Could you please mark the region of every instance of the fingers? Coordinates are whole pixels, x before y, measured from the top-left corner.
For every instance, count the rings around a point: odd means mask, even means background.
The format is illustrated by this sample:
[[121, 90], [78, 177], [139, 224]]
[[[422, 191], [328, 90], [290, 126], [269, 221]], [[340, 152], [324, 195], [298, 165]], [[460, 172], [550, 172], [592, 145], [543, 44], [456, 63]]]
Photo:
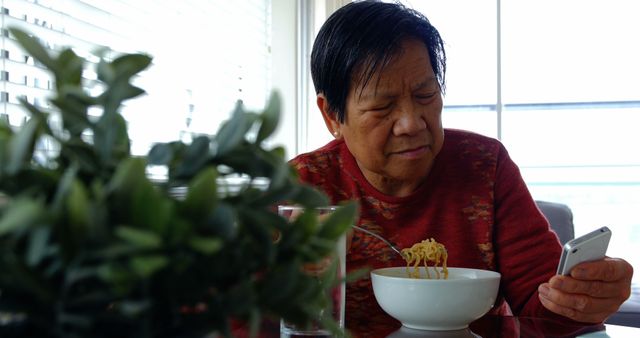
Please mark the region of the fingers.
[[560, 306], [571, 308], [581, 312], [588, 313], [615, 312], [618, 308], [621, 302], [616, 298], [598, 298], [583, 294], [579, 294], [567, 293], [551, 287], [547, 284], [542, 284], [539, 288], [539, 293], [547, 298], [547, 299]]
[[569, 294], [550, 287], [549, 284], [543, 284], [538, 288], [540, 302], [548, 309], [553, 312], [577, 321], [593, 323], [598, 323], [604, 321], [609, 315], [617, 310], [619, 306], [619, 302], [612, 298], [596, 298], [578, 294]]
[[604, 321], [608, 316], [617, 311], [619, 307], [630, 295], [630, 287], [633, 270], [630, 264], [621, 259], [607, 258], [598, 261], [583, 263], [575, 267], [571, 272], [571, 276], [553, 276], [548, 283], [541, 284], [538, 289], [539, 298], [543, 306], [553, 312], [578, 321], [595, 323]]
[[582, 263], [576, 266], [571, 272], [571, 276], [576, 279], [585, 280], [616, 281], [623, 280], [631, 280], [633, 273], [633, 268], [629, 263], [621, 259], [607, 257], [601, 260]]
[[593, 309], [593, 304], [589, 301], [587, 296], [582, 296], [575, 299], [566, 298], [558, 296], [557, 291], [550, 288], [545, 284], [542, 284], [539, 288], [539, 298], [543, 306], [552, 312], [569, 318], [577, 321], [591, 323], [598, 323], [602, 322], [615, 310], [609, 311], [602, 311], [588, 312], [588, 310]]
[[549, 283], [541, 284], [538, 290], [541, 303], [551, 311], [578, 321], [587, 322], [600, 322], [605, 320], [608, 316], [617, 311], [619, 307], [630, 295], [630, 282], [632, 274], [632, 268], [627, 269], [628, 263], [622, 260], [612, 259], [607, 259], [599, 261], [581, 264], [572, 271], [572, 276], [555, 276], [550, 279]]
[[587, 295], [598, 298], [611, 298], [624, 299], [628, 298], [628, 288], [624, 288], [626, 284], [617, 282], [605, 282], [597, 280], [579, 280], [565, 276], [556, 275], [550, 279], [549, 284], [551, 288], [556, 289], [562, 292], [570, 294], [580, 294]]

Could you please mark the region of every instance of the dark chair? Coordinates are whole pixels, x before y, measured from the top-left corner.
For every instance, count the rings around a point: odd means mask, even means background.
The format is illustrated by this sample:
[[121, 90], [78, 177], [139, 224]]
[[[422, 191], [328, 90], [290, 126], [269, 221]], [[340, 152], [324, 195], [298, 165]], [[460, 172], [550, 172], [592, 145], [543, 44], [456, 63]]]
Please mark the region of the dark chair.
[[605, 323], [610, 324], [636, 327], [640, 328], [640, 284], [637, 283], [633, 283], [631, 289], [631, 296], [626, 302], [622, 304], [618, 311], [608, 318]]
[[[571, 210], [567, 205], [559, 203], [544, 201], [536, 201], [536, 203], [549, 222], [551, 227], [557, 234], [562, 244], [574, 238], [575, 234], [574, 235], [573, 215]], [[607, 319], [605, 323], [616, 325], [640, 327], [640, 284], [632, 284], [632, 293], [630, 298], [621, 306], [619, 310]]]
[[549, 222], [553, 231], [557, 234], [562, 244], [564, 244], [568, 241], [574, 238], [574, 233], [573, 214], [570, 208], [566, 204], [544, 201], [535, 201], [538, 207]]

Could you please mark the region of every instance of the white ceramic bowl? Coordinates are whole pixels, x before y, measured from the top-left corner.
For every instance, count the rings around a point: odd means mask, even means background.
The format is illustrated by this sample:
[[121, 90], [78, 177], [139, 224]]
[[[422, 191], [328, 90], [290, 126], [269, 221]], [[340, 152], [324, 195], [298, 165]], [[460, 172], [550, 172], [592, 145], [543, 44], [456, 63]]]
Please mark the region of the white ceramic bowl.
[[[406, 327], [414, 329], [439, 331], [464, 329], [473, 321], [479, 318], [488, 312], [494, 304], [497, 296], [501, 274], [493, 271], [463, 268], [449, 268], [449, 279], [416, 279], [407, 277], [406, 266], [376, 269], [371, 272], [373, 290], [377, 301], [384, 311], [401, 322]], [[430, 272], [433, 277], [434, 272], [430, 267]], [[420, 272], [424, 276], [424, 267]]]

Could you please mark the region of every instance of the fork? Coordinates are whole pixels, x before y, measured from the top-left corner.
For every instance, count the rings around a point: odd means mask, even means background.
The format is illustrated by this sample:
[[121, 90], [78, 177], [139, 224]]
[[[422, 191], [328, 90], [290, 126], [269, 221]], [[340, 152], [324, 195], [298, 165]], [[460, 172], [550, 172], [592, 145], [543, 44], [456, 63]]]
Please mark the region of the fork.
[[382, 241], [390, 247], [393, 251], [397, 253], [404, 259], [406, 259], [406, 257], [399, 248], [398, 248], [388, 240], [385, 238], [369, 230], [368, 230], [356, 225], [352, 225], [353, 228], [364, 233], [374, 237]]

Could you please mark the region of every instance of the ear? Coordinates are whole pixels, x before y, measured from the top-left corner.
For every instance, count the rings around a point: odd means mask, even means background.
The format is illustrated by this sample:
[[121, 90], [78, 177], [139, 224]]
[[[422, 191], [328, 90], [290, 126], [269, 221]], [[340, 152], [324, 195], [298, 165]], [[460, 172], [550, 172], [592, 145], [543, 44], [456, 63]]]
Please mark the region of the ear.
[[336, 138], [341, 138], [341, 124], [337, 121], [337, 117], [335, 113], [329, 108], [329, 104], [326, 98], [323, 94], [318, 94], [316, 102], [318, 107], [321, 112], [326, 126], [330, 133]]

